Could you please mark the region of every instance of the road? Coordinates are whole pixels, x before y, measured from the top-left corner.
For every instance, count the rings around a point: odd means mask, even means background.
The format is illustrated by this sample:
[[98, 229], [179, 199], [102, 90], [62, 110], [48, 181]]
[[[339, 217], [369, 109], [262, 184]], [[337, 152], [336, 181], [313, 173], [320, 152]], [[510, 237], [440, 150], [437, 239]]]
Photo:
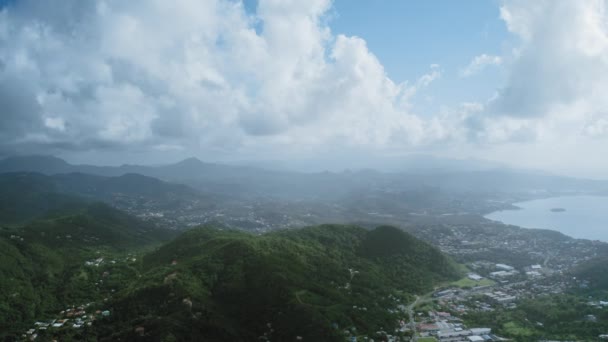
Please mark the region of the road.
[[407, 307], [407, 312], [408, 312], [410, 328], [411, 328], [413, 335], [410, 341], [416, 342], [417, 340], [417, 334], [415, 320], [414, 313], [414, 309], [417, 305], [421, 297], [417, 296], [414, 302]]
[[418, 340], [417, 331], [414, 312], [415, 307], [421, 304], [434, 301], [437, 298], [433, 298], [432, 295], [436, 290], [433, 290], [421, 296], [416, 296], [415, 302], [413, 302], [406, 308], [408, 313], [409, 319], [409, 324], [411, 328], [413, 335], [410, 341], [415, 342]]

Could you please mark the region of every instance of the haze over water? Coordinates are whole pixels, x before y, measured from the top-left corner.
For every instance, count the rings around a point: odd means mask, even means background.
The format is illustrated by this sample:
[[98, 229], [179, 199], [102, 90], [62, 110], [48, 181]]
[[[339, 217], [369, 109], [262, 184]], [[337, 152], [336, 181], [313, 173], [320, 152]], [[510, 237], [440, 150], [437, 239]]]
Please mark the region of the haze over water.
[[[555, 230], [572, 237], [608, 242], [608, 197], [596, 196], [567, 196], [521, 202], [513, 204], [521, 208], [520, 210], [507, 210], [494, 212], [485, 216], [489, 219], [526, 228], [539, 228]], [[564, 208], [564, 212], [551, 212], [552, 208]]]

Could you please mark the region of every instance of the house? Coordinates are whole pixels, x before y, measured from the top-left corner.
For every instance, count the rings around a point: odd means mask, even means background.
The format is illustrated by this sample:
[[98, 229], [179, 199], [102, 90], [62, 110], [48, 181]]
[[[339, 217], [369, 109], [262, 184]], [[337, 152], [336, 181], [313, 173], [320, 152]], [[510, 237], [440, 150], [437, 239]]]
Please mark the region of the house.
[[470, 279], [475, 281], [479, 281], [484, 278], [483, 277], [475, 273], [470, 273], [466, 276]]
[[499, 271], [491, 272], [490, 275], [492, 277], [505, 277], [515, 275], [517, 274], [517, 271], [513, 270], [509, 271], [501, 270], [503, 271]]
[[598, 319], [597, 318], [595, 315], [590, 314], [585, 316], [585, 320], [589, 322], [597, 322]]
[[418, 327], [419, 330], [423, 332], [434, 333], [436, 333], [440, 331], [440, 328], [435, 324], [420, 324]]
[[472, 335], [474, 336], [468, 336], [467, 339], [468, 341], [473, 342], [484, 342], [484, 338], [480, 336], [476, 335]]
[[447, 318], [451, 317], [451, 314], [447, 312], [436, 312], [436, 315], [443, 318]]
[[437, 336], [440, 340], [451, 339], [457, 337], [465, 337], [471, 335], [470, 330], [463, 330], [459, 331], [443, 331], [437, 334]]

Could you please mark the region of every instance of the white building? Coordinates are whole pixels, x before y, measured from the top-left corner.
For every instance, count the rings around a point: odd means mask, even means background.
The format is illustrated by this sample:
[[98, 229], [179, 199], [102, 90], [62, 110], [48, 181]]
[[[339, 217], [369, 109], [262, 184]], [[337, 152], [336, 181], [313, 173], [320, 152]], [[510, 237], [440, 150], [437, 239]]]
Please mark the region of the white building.
[[471, 328], [470, 330], [473, 335], [487, 335], [491, 333], [491, 328]]
[[514, 270], [514, 267], [504, 264], [499, 264], [501, 263], [497, 264], [496, 263], [496, 268], [501, 269], [506, 271], [510, 271]]
[[475, 273], [469, 273], [468, 276], [468, 278], [475, 281], [479, 281], [479, 280], [483, 279], [483, 277]]

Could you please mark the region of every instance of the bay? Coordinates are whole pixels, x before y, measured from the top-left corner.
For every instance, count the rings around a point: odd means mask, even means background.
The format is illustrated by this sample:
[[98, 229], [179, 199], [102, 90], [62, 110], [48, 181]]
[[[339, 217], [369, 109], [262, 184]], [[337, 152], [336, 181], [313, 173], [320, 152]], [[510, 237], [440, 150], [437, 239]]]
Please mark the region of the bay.
[[489, 219], [526, 228], [539, 228], [555, 230], [572, 237], [608, 242], [608, 196], [564, 196], [514, 203], [520, 210], [504, 210], [491, 213], [485, 216]]

